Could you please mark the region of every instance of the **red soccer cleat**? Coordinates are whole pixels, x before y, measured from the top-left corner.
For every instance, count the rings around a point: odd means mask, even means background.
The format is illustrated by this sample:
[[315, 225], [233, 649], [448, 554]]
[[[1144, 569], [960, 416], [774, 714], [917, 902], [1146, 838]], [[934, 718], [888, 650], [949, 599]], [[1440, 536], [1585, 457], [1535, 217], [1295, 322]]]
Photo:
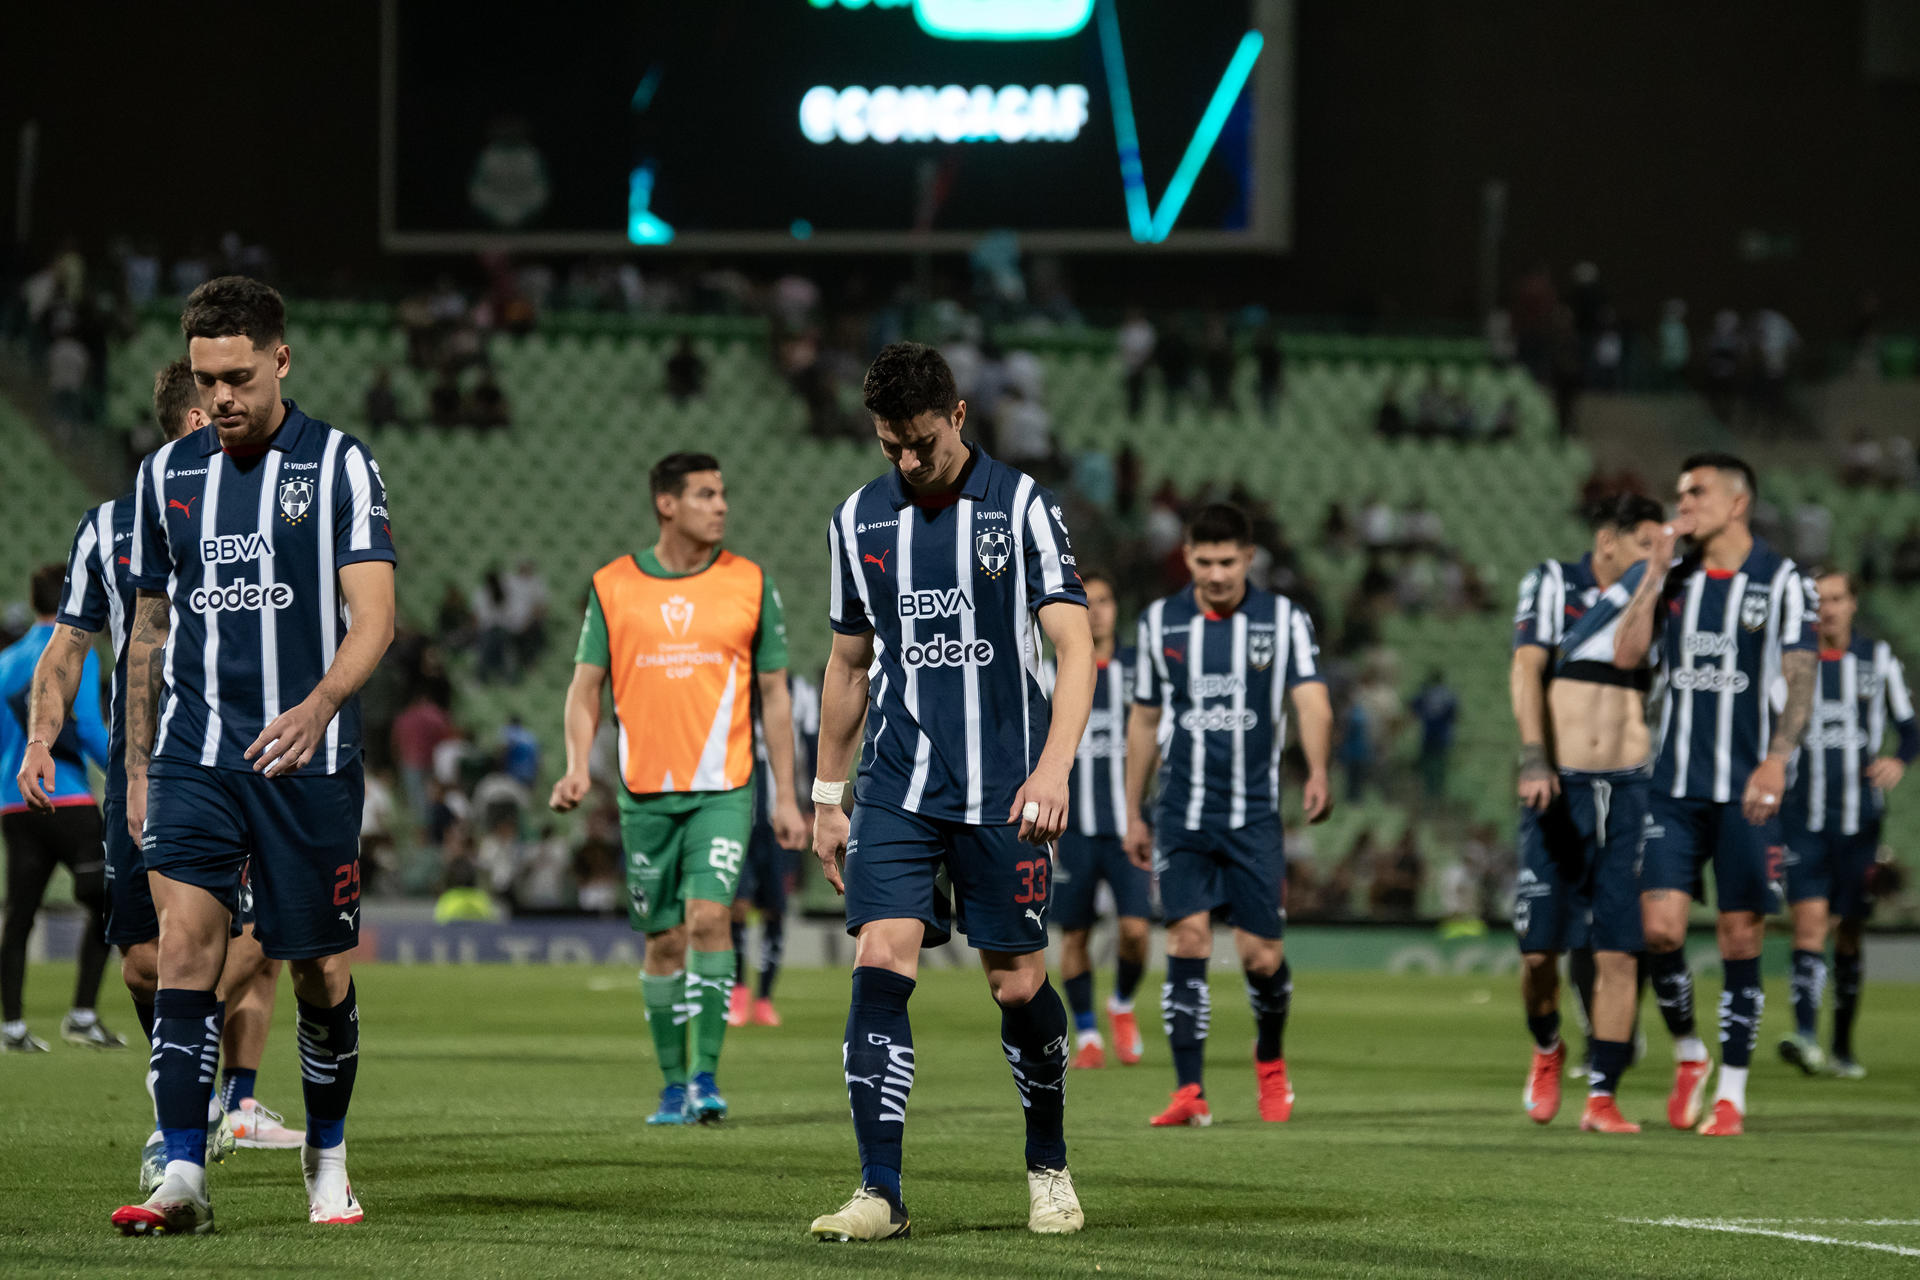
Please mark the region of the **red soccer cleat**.
[[1075, 1069], [1103, 1069], [1106, 1063], [1104, 1048], [1098, 1041], [1090, 1041], [1081, 1045], [1070, 1062], [1070, 1066]]
[[1579, 1126], [1581, 1131], [1614, 1134], [1636, 1134], [1641, 1132], [1641, 1126], [1625, 1119], [1619, 1110], [1615, 1099], [1611, 1095], [1589, 1096]]
[[747, 988], [742, 985], [735, 985], [730, 995], [726, 1024], [730, 1027], [739, 1027], [747, 1025], [750, 1015], [751, 997]]
[[1150, 1119], [1150, 1125], [1157, 1127], [1168, 1127], [1181, 1126], [1204, 1127], [1211, 1124], [1212, 1118], [1208, 1104], [1202, 1095], [1201, 1085], [1191, 1084], [1181, 1087], [1173, 1093], [1170, 1106], [1160, 1114]]
[[1290, 1118], [1295, 1096], [1288, 1077], [1284, 1059], [1277, 1059], [1271, 1062], [1255, 1062], [1258, 1082], [1258, 1106], [1261, 1119], [1268, 1122], [1285, 1122]]
[[1539, 1124], [1549, 1123], [1558, 1112], [1561, 1100], [1561, 1081], [1566, 1058], [1566, 1045], [1561, 1041], [1553, 1050], [1544, 1052], [1536, 1049], [1523, 1096], [1523, 1105], [1530, 1119]]
[[1141, 1061], [1144, 1048], [1136, 1016], [1132, 1011], [1116, 1012], [1109, 1008], [1109, 1018], [1114, 1041], [1116, 1058], [1123, 1065], [1134, 1065]]
[[1668, 1099], [1667, 1114], [1671, 1127], [1682, 1130], [1691, 1129], [1699, 1123], [1707, 1084], [1712, 1068], [1711, 1060], [1680, 1060], [1676, 1065], [1674, 1083]]
[[757, 1026], [778, 1027], [782, 1025], [782, 1021], [770, 998], [763, 997], [754, 999], [751, 1012], [751, 1023]]
[[1741, 1136], [1743, 1132], [1743, 1113], [1732, 1101], [1723, 1098], [1716, 1101], [1710, 1118], [1699, 1126], [1698, 1132], [1703, 1136]]

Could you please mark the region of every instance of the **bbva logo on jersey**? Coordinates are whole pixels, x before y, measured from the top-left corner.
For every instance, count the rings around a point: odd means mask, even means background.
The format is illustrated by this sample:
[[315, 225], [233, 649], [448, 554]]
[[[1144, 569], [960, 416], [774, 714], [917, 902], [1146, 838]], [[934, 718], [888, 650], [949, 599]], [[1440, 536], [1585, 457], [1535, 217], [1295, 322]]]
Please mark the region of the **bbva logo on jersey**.
[[1008, 532], [997, 530], [990, 530], [979, 533], [974, 541], [978, 563], [990, 578], [996, 578], [1006, 570], [1013, 553], [1013, 540]]
[[279, 490], [279, 505], [283, 515], [290, 523], [297, 524], [302, 520], [312, 504], [314, 490], [312, 480], [295, 478], [284, 481]]

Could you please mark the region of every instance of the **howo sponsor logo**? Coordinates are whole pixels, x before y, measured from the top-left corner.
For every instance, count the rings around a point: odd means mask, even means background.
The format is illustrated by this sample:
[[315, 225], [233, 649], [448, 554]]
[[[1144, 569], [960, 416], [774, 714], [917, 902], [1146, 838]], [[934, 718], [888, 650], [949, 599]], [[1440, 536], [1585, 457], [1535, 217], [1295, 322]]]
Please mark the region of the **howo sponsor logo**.
[[1236, 711], [1225, 706], [1203, 709], [1191, 709], [1183, 713], [1179, 718], [1180, 727], [1190, 733], [1203, 732], [1250, 731], [1257, 727], [1259, 718], [1257, 712], [1250, 710]]
[[1695, 632], [1685, 636], [1683, 646], [1686, 653], [1698, 656], [1722, 656], [1737, 649], [1737, 642], [1730, 636], [1720, 633]]
[[972, 613], [973, 603], [963, 588], [908, 591], [898, 597], [901, 618], [940, 618]]
[[936, 636], [922, 643], [908, 644], [903, 651], [902, 660], [904, 665], [911, 668], [926, 667], [933, 668], [946, 667], [985, 666], [991, 664], [994, 658], [994, 646], [987, 640], [963, 641], [957, 637]]
[[224, 611], [257, 612], [269, 608], [278, 610], [290, 607], [294, 601], [294, 592], [287, 583], [274, 583], [264, 587], [257, 582], [236, 581], [224, 587], [195, 589], [188, 597], [188, 606], [196, 612], [217, 614]]
[[1246, 686], [1243, 678], [1227, 675], [1201, 675], [1192, 682], [1191, 696], [1201, 698], [1228, 697], [1237, 695], [1245, 691]]
[[260, 533], [242, 535], [222, 535], [201, 540], [201, 557], [204, 562], [215, 564], [244, 563], [275, 555], [271, 541]]
[[1729, 672], [1718, 668], [1698, 669], [1683, 668], [1673, 671], [1670, 684], [1675, 690], [1717, 693], [1722, 692], [1743, 693], [1749, 688], [1750, 680], [1746, 672], [1736, 671]]

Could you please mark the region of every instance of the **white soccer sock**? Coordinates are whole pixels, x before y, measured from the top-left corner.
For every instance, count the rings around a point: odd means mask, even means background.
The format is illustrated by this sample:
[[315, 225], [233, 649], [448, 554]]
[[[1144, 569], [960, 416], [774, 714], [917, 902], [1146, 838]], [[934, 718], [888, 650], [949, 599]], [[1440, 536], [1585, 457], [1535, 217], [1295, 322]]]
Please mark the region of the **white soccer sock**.
[[25, 1035], [27, 1031], [27, 1024], [19, 1019], [0, 1024], [0, 1031], [9, 1037], [19, 1037]]
[[1107, 1010], [1110, 1015], [1122, 1015], [1132, 1013], [1134, 1008], [1133, 1000], [1121, 1000], [1116, 997], [1110, 997], [1107, 1006]]
[[202, 1199], [207, 1198], [207, 1171], [203, 1164], [187, 1160], [168, 1160], [165, 1169], [166, 1180], [178, 1179], [185, 1183], [194, 1195]]
[[1731, 1101], [1744, 1116], [1746, 1106], [1746, 1087], [1749, 1069], [1745, 1067], [1732, 1067], [1723, 1065], [1720, 1070], [1717, 1096], [1719, 1100]]
[[1675, 1042], [1675, 1061], [1697, 1062], [1707, 1060], [1709, 1053], [1702, 1039], [1696, 1035], [1679, 1038]]
[[83, 1028], [92, 1025], [98, 1021], [97, 1012], [92, 1008], [83, 1008], [75, 1007], [68, 1013], [68, 1020], [75, 1025]]
[[1076, 1043], [1076, 1047], [1083, 1047], [1090, 1044], [1097, 1045], [1103, 1045], [1103, 1040], [1100, 1031], [1093, 1029], [1078, 1031]]

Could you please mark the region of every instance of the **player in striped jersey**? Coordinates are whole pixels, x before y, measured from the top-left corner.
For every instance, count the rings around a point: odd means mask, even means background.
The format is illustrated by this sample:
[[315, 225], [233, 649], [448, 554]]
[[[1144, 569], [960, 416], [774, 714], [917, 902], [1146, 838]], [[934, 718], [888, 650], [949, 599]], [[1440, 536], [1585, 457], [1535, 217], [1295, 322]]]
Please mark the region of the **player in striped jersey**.
[[[1033, 480], [961, 439], [967, 414], [946, 361], [932, 348], [909, 342], [884, 347], [866, 374], [862, 397], [891, 468], [837, 506], [829, 525], [832, 649], [823, 683], [813, 846], [826, 876], [846, 897], [848, 931], [858, 937], [842, 1062], [862, 1165], [861, 1187], [841, 1209], [812, 1222], [815, 1238], [834, 1241], [902, 1238], [911, 1228], [900, 1190], [900, 1153], [915, 1057], [907, 1010], [923, 945], [940, 945], [956, 922], [979, 954], [1001, 1016], [1000, 1039], [1025, 1111], [1030, 1231], [1077, 1232], [1085, 1223], [1067, 1166], [1063, 1111], [1070, 1024], [1044, 963], [1052, 843], [1068, 825], [1069, 772], [1089, 714], [1095, 669], [1084, 594], [1058, 505]], [[865, 750], [851, 822], [841, 805], [864, 717]], [[1050, 701], [1042, 678], [1041, 632], [1055, 649], [1058, 675]], [[950, 916], [936, 878], [944, 866], [957, 900]]]
[[[1746, 1082], [1764, 1003], [1758, 968], [1765, 918], [1779, 906], [1778, 874], [1784, 853], [1778, 819], [1787, 762], [1808, 724], [1816, 674], [1814, 590], [1795, 565], [1752, 534], [1747, 520], [1758, 489], [1750, 466], [1730, 454], [1706, 453], [1687, 458], [1678, 482], [1678, 514], [1663, 528], [1647, 561], [1629, 571], [1590, 612], [1619, 611], [1614, 664], [1630, 671], [1657, 645], [1664, 675], [1662, 726], [1641, 850], [1643, 923], [1655, 996], [1675, 1042], [1676, 1074], [1668, 1105], [1669, 1124], [1690, 1129], [1699, 1118], [1712, 1063], [1694, 1025], [1692, 983], [1684, 950], [1690, 900], [1701, 896], [1703, 867], [1712, 862], [1725, 981], [1719, 1019], [1722, 1063], [1715, 1105], [1698, 1130], [1708, 1137], [1742, 1133]], [[1680, 536], [1692, 540], [1685, 557], [1674, 563], [1671, 549]], [[1777, 680], [1786, 686], [1778, 714], [1770, 696]]]
[[[1310, 619], [1287, 598], [1251, 586], [1247, 580], [1253, 553], [1251, 523], [1236, 507], [1216, 503], [1200, 509], [1186, 531], [1185, 558], [1194, 582], [1183, 591], [1150, 604], [1139, 622], [1138, 659], [1127, 745], [1128, 853], [1135, 865], [1156, 870], [1168, 931], [1162, 1019], [1173, 1049], [1177, 1086], [1169, 1107], [1150, 1121], [1156, 1126], [1205, 1125], [1212, 1121], [1203, 1083], [1204, 1051], [1211, 1016], [1207, 970], [1213, 942], [1212, 911], [1227, 907], [1256, 1025], [1254, 1053], [1260, 1117], [1277, 1123], [1289, 1119], [1294, 1098], [1284, 1059], [1283, 1038], [1293, 987], [1283, 948], [1285, 867], [1279, 816], [1287, 695], [1292, 698], [1308, 768], [1302, 803], [1308, 822], [1324, 821], [1332, 809], [1327, 777], [1332, 714]], [[1154, 817], [1144, 811], [1148, 778], [1158, 767], [1162, 784]]]
[[[1873, 903], [1868, 878], [1879, 847], [1885, 793], [1897, 786], [1920, 750], [1920, 731], [1901, 665], [1888, 644], [1853, 630], [1859, 594], [1851, 575], [1828, 571], [1817, 576], [1820, 664], [1809, 725], [1794, 762], [1783, 811], [1788, 892], [1793, 917], [1794, 941], [1792, 990], [1797, 1031], [1779, 1044], [1782, 1057], [1813, 1075], [1826, 1065], [1816, 1037], [1825, 971], [1825, 952], [1830, 917], [1837, 917], [1832, 1071], [1853, 1080], [1866, 1075], [1853, 1054], [1852, 1030], [1860, 993], [1862, 933]], [[1895, 755], [1880, 755], [1890, 720], [1898, 737]]]
[[1116, 972], [1114, 990], [1107, 1007], [1119, 1062], [1130, 1065], [1139, 1062], [1143, 1048], [1132, 1002], [1144, 969], [1149, 932], [1151, 873], [1130, 863], [1122, 842], [1128, 825], [1125, 780], [1127, 710], [1136, 649], [1115, 647], [1117, 610], [1112, 581], [1103, 572], [1083, 572], [1097, 673], [1093, 708], [1076, 756], [1070, 784], [1071, 816], [1056, 853], [1054, 918], [1062, 933], [1061, 973], [1076, 1032], [1075, 1068], [1103, 1068], [1106, 1055], [1096, 1020], [1089, 943], [1098, 885], [1104, 880], [1114, 894], [1116, 920]]
[[[771, 999], [784, 953], [784, 927], [790, 880], [797, 864], [798, 851], [781, 845], [775, 824], [780, 787], [773, 769], [761, 711], [757, 706], [754, 719], [755, 749], [754, 819], [732, 908], [732, 937], [736, 961], [735, 985], [728, 1007], [728, 1026], [758, 1025], [779, 1026], [781, 1021]], [[794, 757], [788, 776], [801, 822], [811, 820], [811, 795], [798, 790], [798, 779], [811, 779], [819, 729], [819, 690], [805, 677], [789, 672], [787, 676]], [[756, 987], [747, 983], [747, 923], [750, 908], [758, 908], [761, 918], [761, 948]]]

